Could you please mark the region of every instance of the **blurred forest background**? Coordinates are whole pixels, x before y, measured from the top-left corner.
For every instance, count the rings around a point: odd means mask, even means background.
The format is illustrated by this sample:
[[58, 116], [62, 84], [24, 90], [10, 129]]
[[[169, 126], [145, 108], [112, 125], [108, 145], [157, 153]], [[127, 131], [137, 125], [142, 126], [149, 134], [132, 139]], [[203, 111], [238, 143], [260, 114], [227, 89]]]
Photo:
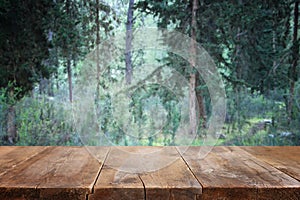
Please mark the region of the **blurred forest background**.
[[[299, 21], [299, 0], [173, 0], [116, 0], [110, 1], [88, 0], [0, 0], [0, 145], [83, 145], [82, 139], [78, 133], [72, 115], [71, 105], [74, 101], [73, 90], [80, 75], [83, 61], [89, 52], [97, 50], [100, 43], [114, 36], [117, 32], [146, 27], [153, 27], [178, 31], [194, 39], [205, 48], [212, 57], [224, 81], [227, 99], [227, 110], [224, 127], [216, 135], [219, 139], [217, 145], [300, 145], [300, 114]], [[126, 84], [130, 84], [133, 78], [132, 73], [150, 57], [162, 67], [169, 67], [177, 71], [189, 81], [189, 95], [196, 98], [198, 110], [189, 119], [199, 121], [197, 136], [192, 145], [200, 145], [205, 136], [211, 113], [210, 95], [206, 86], [200, 75], [192, 71], [183, 70], [182, 66], [187, 65], [186, 61], [170, 53], [161, 55], [157, 58], [142, 51], [130, 51], [132, 36], [129, 31], [126, 38], [126, 55], [118, 60], [118, 64], [109, 68], [105, 76], [95, 75], [98, 84], [95, 99], [102, 109], [101, 119], [97, 127], [104, 133], [108, 132], [110, 141], [117, 145], [132, 145], [130, 141], [112, 120], [110, 96], [101, 96], [101, 89], [108, 87], [107, 83], [121, 77], [126, 79]], [[147, 127], [147, 132], [156, 127], [147, 110], [150, 106], [159, 104], [161, 109], [165, 109], [165, 125], [161, 130], [161, 135], [144, 139], [139, 145], [175, 145], [176, 131], [180, 121], [180, 113], [175, 105], [177, 100], [162, 89], [153, 86], [146, 89], [137, 89], [130, 101], [133, 106], [132, 113], [132, 121], [139, 127]], [[120, 77], [114, 77], [112, 71], [119, 72]], [[145, 130], [136, 134], [141, 138]], [[94, 144], [91, 140], [88, 144]]]

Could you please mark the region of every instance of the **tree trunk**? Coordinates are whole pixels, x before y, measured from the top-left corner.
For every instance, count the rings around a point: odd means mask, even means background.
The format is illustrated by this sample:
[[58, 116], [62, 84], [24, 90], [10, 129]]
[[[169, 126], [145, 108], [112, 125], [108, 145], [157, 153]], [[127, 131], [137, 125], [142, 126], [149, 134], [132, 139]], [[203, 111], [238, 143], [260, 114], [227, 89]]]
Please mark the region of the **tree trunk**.
[[[240, 35], [241, 29], [239, 26], [237, 29], [237, 34], [238, 34], [237, 38], [237, 42], [235, 56], [236, 60], [234, 61], [236, 66], [236, 78], [238, 81], [242, 80], [242, 67], [240, 62], [241, 52], [240, 39]], [[236, 115], [236, 119], [239, 130], [240, 129], [241, 121], [241, 117], [240, 119], [241, 113], [241, 102], [240, 104], [241, 98], [241, 87], [238, 82], [237, 84], [234, 85], [235, 97]]]
[[[277, 31], [273, 30], [272, 43], [273, 53], [276, 54], [276, 32]], [[277, 64], [276, 60], [274, 57], [273, 64], [273, 68], [274, 70]]]
[[72, 86], [72, 74], [71, 63], [71, 59], [70, 55], [67, 59], [67, 73], [68, 77], [69, 93], [69, 101], [71, 102], [73, 101]]
[[11, 144], [15, 144], [13, 143], [17, 142], [17, 130], [15, 121], [16, 117], [16, 114], [14, 105], [10, 105], [8, 109], [7, 122], [7, 126], [8, 140]]
[[[72, 86], [72, 74], [71, 63], [71, 59], [70, 46], [69, 48], [67, 44], [66, 46], [66, 50], [65, 48], [66, 52], [67, 60], [67, 67], [66, 65], [67, 71], [68, 80], [69, 92], [69, 101], [71, 102], [73, 101]], [[65, 7], [66, 5], [66, 13], [67, 15], [71, 15], [70, 12], [70, 0], [66, 0]]]
[[[7, 138], [9, 142], [9, 143], [14, 144], [16, 143], [18, 138], [17, 134], [16, 119], [16, 115], [15, 106], [13, 105], [9, 105], [7, 115]], [[9, 98], [14, 98], [14, 92], [12, 89], [9, 94]]]
[[100, 42], [100, 31], [99, 10], [99, 0], [96, 0], [96, 21], [95, 19], [96, 27], [96, 61], [97, 73], [96, 78], [97, 82], [96, 93], [96, 100], [97, 102], [100, 98], [100, 54], [99, 56], [100, 52], [99, 46]]
[[196, 105], [196, 100], [195, 87], [196, 79], [195, 74], [191, 74], [190, 76], [189, 91], [190, 96], [189, 103], [189, 110], [190, 128], [190, 134], [196, 134], [197, 130], [197, 122]]
[[132, 36], [133, 18], [133, 10], [134, 0], [129, 0], [129, 5], [127, 14], [126, 33], [126, 49], [125, 53], [126, 71], [126, 84], [130, 85], [132, 81], [132, 56], [131, 52], [132, 46]]
[[193, 0], [192, 9], [192, 13], [191, 32], [191, 38], [192, 36], [191, 45], [191, 56], [190, 61], [191, 67], [191, 71], [189, 83], [189, 112], [190, 128], [189, 132], [193, 135], [197, 133], [197, 122], [196, 103], [196, 74], [192, 71], [194, 71], [193, 68], [195, 65], [196, 48], [195, 44], [196, 38], [196, 29], [197, 27], [196, 14], [198, 7], [198, 0]]
[[53, 78], [52, 76], [51, 79], [48, 79], [48, 86], [47, 90], [48, 96], [54, 97], [54, 92], [53, 87], [54, 83]]
[[[200, 124], [202, 128], [206, 128], [206, 111], [204, 103], [204, 99], [202, 95], [201, 91], [202, 90], [196, 89], [196, 95], [198, 106], [199, 112], [198, 116], [200, 121]], [[198, 74], [197, 72], [196, 79], [196, 88], [201, 85], [200, 76], [199, 72]]]
[[299, 44], [297, 40], [298, 36], [298, 26], [299, 6], [299, 1], [297, 1], [295, 2], [294, 11], [294, 18], [293, 37], [293, 46], [292, 53], [293, 61], [291, 66], [289, 70], [290, 88], [290, 92], [288, 106], [288, 123], [289, 125], [292, 120], [293, 116], [294, 92], [295, 94], [295, 83], [297, 80], [297, 67], [299, 55]]
[[[236, 123], [239, 131], [241, 128], [241, 85], [239, 85], [239, 81], [241, 81], [243, 77], [242, 78], [242, 73], [241, 54], [241, 43], [240, 45], [241, 39], [241, 35], [242, 31], [240, 26], [237, 27], [237, 32], [235, 48], [235, 58], [233, 61], [236, 67], [235, 74], [237, 81], [238, 82], [234, 84], [234, 94], [235, 96], [234, 101], [234, 105], [236, 109], [235, 112], [234, 117], [235, 119], [233, 125], [232, 123], [232, 128], [234, 131]], [[238, 3], [238, 7], [243, 7], [243, 0], [240, 0], [236, 3]]]

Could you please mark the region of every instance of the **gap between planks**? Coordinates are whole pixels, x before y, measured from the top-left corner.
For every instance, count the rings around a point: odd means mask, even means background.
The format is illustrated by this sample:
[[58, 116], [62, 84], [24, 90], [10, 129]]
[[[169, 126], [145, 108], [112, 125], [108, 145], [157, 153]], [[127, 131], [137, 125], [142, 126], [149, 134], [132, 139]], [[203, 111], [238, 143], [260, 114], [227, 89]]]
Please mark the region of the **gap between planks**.
[[[184, 173], [178, 173], [175, 178], [168, 176], [164, 178], [162, 182], [160, 182], [161, 174], [165, 172], [168, 174], [173, 173], [173, 170], [167, 169], [163, 169], [149, 173], [145, 172], [126, 173], [123, 178], [117, 177], [117, 181], [114, 176], [119, 172], [118, 168], [121, 163], [122, 167], [123, 160], [128, 158], [125, 156], [121, 156], [118, 151], [124, 149], [135, 152], [139, 147], [123, 147], [118, 150], [111, 150], [108, 157], [104, 163], [103, 168], [94, 187], [94, 191], [87, 199], [96, 199], [98, 198], [103, 199], [107, 198], [112, 199], [117, 197], [122, 199], [126, 199], [126, 196], [135, 194], [142, 200], [160, 198], [164, 197], [173, 198], [178, 195], [178, 199], [182, 198], [187, 199], [193, 199], [200, 198], [202, 191], [202, 186], [191, 171], [175, 147], [168, 147], [159, 155], [163, 158], [168, 155], [177, 161], [165, 167], [170, 167], [178, 162], [180, 169], [184, 169]], [[108, 164], [120, 155], [122, 159], [116, 163], [114, 162], [115, 166], [113, 167]], [[127, 189], [129, 193], [125, 192], [125, 197], [118, 192], [120, 190], [122, 194]], [[183, 181], [183, 187], [177, 183]], [[116, 187], [110, 185], [116, 180], [115, 185]], [[134, 184], [126, 184], [130, 182]], [[159, 159], [157, 156], [155, 159]], [[122, 184], [126, 185], [121, 186]]]
[[[236, 199], [242, 196], [240, 192], [244, 192], [252, 199], [266, 199], [271, 191], [277, 194], [277, 195], [281, 193], [287, 198], [288, 193], [286, 192], [292, 191], [293, 198], [288, 199], [299, 199], [299, 189], [299, 183], [295, 178], [290, 176], [285, 172], [277, 169], [273, 165], [254, 155], [250, 154], [241, 147], [214, 147], [208, 155], [203, 158], [203, 164], [197, 164], [192, 152], [197, 152], [197, 147], [191, 147], [191, 151], [187, 150], [187, 154], [181, 153], [182, 157], [198, 180], [204, 189], [202, 194], [204, 199], [214, 199], [218, 198], [227, 199], [233, 197], [230, 195], [237, 195]], [[275, 172], [280, 177], [280, 181], [284, 181], [285, 186], [279, 183], [275, 186], [282, 186], [282, 192], [278, 190], [280, 188], [274, 187], [264, 180], [264, 178], [271, 178], [270, 180], [274, 182], [276, 177], [272, 178], [263, 172]], [[240, 170], [246, 172], [241, 175], [247, 175], [245, 178], [253, 177], [254, 182], [258, 181], [258, 186], [247, 181], [243, 181], [238, 178]], [[223, 185], [215, 181], [216, 178], [223, 178], [225, 183], [228, 182], [234, 181], [239, 184], [244, 186], [235, 188], [231, 185], [223, 184]], [[257, 165], [260, 170], [261, 176], [256, 177], [255, 172], [247, 173], [247, 168], [251, 169]], [[207, 177], [205, 170], [211, 167], [216, 168], [217, 171], [212, 173], [213, 177]], [[224, 165], [224, 175], [218, 168], [218, 166], [210, 166], [209, 163], [217, 162], [221, 161], [227, 161], [219, 164], [222, 170]], [[244, 165], [240, 163], [235, 168], [232, 162], [240, 160]], [[231, 169], [233, 175], [238, 175], [233, 177], [227, 175], [227, 171]], [[247, 160], [240, 159], [244, 156], [243, 155], [249, 159]], [[179, 146], [177, 151], [182, 152]], [[253, 194], [250, 195], [252, 189]], [[236, 173], [235, 170], [239, 170]], [[223, 186], [225, 190], [222, 190]], [[289, 186], [291, 187], [284, 187]]]
[[147, 196], [146, 187], [144, 182], [140, 176], [139, 174], [138, 177], [140, 180], [144, 188], [144, 200], [147, 200]]
[[[282, 172], [299, 181], [300, 183], [300, 168], [294, 167], [295, 166], [300, 166], [300, 161], [295, 153], [298, 153], [300, 156], [300, 152], [298, 152], [295, 146], [293, 146], [285, 147], [287, 153], [287, 148], [290, 151], [288, 155], [282, 154], [281, 148], [280, 146], [276, 146], [268, 147], [270, 146], [265, 146], [255, 147], [251, 146], [249, 147], [244, 147], [239, 149], [242, 149], [253, 156], [266, 163], [272, 166]], [[287, 162], [292, 163], [292, 165], [287, 165]], [[272, 156], [268, 153], [273, 152]]]
[[272, 167], [285, 174], [296, 181], [299, 181], [300, 183], [300, 180], [299, 180], [295, 177], [283, 170], [281, 169], [283, 168], [278, 167], [275, 165], [269, 162], [268, 162], [264, 159], [258, 157], [254, 154], [250, 153], [245, 149], [244, 149], [239, 146], [236, 147], [240, 150], [238, 151], [241, 151], [245, 153], [245, 154], [255, 158], [259, 161], [258, 163], [256, 160], [252, 159], [253, 163], [254, 162], [258, 165], [259, 165], [267, 170], [267, 168], [259, 164], [259, 162], [264, 162], [263, 163]]
[[[90, 200], [89, 199], [90, 196], [95, 194], [95, 186], [105, 165], [108, 157], [111, 151], [111, 147], [110, 146], [109, 150], [108, 150], [104, 160], [103, 161], [100, 168], [95, 180], [93, 183], [91, 193], [86, 194], [86, 200]], [[141, 182], [143, 186], [144, 194], [144, 200], [148, 200], [147, 199], [146, 187], [145, 184], [140, 176], [140, 174], [136, 174]]]
[[[94, 188], [97, 182], [101, 172], [106, 161], [111, 149], [111, 147], [110, 147], [107, 152], [105, 158], [102, 162], [102, 163], [97, 160], [100, 165], [101, 163], [101, 165], [94, 181], [92, 184], [92, 188], [90, 193], [86, 194], [86, 200], [89, 200], [89, 195], [95, 194], [94, 193]], [[88, 150], [87, 151], [90, 153]]]
[[202, 184], [199, 180], [195, 174], [192, 170], [190, 166], [189, 166], [187, 162], [183, 156], [180, 152], [177, 146], [175, 148], [181, 158], [184, 162], [187, 167], [191, 173], [198, 182], [202, 188], [203, 189], [204, 188]]

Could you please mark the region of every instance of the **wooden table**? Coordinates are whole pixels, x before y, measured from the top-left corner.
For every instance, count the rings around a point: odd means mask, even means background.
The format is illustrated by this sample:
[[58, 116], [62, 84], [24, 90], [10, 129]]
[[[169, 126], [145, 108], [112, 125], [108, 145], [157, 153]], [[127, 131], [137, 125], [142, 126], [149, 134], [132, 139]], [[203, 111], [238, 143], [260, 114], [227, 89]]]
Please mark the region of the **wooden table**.
[[[76, 199], [89, 200], [138, 200], [143, 199], [152, 200], [188, 200], [192, 199], [211, 200], [219, 199], [238, 200], [247, 199], [300, 200], [300, 147], [189, 147], [130, 147], [4, 147], [0, 148], [0, 199], [39, 199], [72, 200]], [[208, 152], [207, 156], [201, 159], [201, 152]]]

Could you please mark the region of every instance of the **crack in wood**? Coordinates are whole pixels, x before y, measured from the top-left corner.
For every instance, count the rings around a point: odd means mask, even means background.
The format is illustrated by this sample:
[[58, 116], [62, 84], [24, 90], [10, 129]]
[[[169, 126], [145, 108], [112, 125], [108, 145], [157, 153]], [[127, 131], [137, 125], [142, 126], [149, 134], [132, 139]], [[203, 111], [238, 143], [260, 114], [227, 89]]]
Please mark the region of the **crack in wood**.
[[144, 200], [147, 200], [147, 196], [146, 187], [144, 182], [138, 173], [138, 178], [139, 178], [144, 188]]

